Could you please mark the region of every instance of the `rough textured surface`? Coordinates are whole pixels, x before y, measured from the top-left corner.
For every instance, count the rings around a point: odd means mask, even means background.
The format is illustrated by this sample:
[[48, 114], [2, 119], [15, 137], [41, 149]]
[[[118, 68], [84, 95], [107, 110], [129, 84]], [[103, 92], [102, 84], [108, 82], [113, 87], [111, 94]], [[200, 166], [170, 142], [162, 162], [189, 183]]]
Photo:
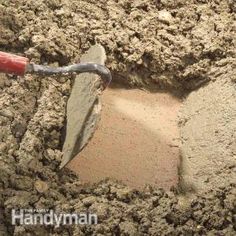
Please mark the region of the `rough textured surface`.
[[[43, 78], [34, 77], [16, 78], [0, 75], [0, 212], [0, 230], [2, 235], [109, 235], [113, 234], [122, 235], [235, 235], [236, 226], [235, 185], [228, 185], [222, 188], [217, 188], [200, 196], [183, 205], [172, 192], [168, 194], [160, 190], [148, 190], [138, 193], [119, 184], [102, 182], [94, 186], [82, 186], [77, 177], [68, 171], [57, 172], [61, 156], [61, 130], [64, 125], [66, 103], [71, 90], [71, 78], [66, 77], [56, 78]], [[35, 62], [64, 65], [77, 60], [83, 52], [96, 42], [100, 42], [105, 48], [108, 54], [108, 65], [118, 80], [123, 80], [134, 85], [150, 84], [153, 89], [165, 88], [183, 91], [196, 88], [205, 82], [216, 78], [217, 72], [213, 77], [209, 73], [213, 68], [224, 74], [235, 55], [235, 1], [180, 0], [136, 1], [123, 0], [119, 1], [112, 0], [106, 1], [99, 0], [79, 1], [56, 0], [44, 1], [24, 0], [20, 1], [0, 1], [0, 49], [27, 55]], [[38, 227], [12, 227], [10, 220], [9, 213], [12, 208], [33, 208], [50, 208], [67, 212], [77, 210], [81, 212], [88, 209], [99, 214], [100, 225], [52, 229], [46, 229]]]
[[153, 89], [153, 82], [159, 88], [179, 89], [183, 91], [194, 89], [209, 80], [208, 73], [211, 66], [215, 66], [216, 62], [222, 59], [235, 56], [236, 37], [235, 22], [235, 1], [180, 0], [176, 1], [164, 0], [138, 0], [134, 1], [124, 0], [117, 1], [113, 0], [106, 1], [84, 0], [80, 1], [56, 0], [50, 1], [40, 0], [36, 2], [31, 0], [5, 2], [7, 7], [1, 6], [1, 24], [8, 26], [2, 28], [0, 46], [12, 50], [14, 47], [17, 52], [23, 52], [35, 61], [48, 62], [58, 62], [65, 65], [72, 60], [77, 60], [83, 52], [96, 42], [101, 43], [105, 48], [108, 55], [108, 66], [118, 79], [133, 85], [150, 85]]

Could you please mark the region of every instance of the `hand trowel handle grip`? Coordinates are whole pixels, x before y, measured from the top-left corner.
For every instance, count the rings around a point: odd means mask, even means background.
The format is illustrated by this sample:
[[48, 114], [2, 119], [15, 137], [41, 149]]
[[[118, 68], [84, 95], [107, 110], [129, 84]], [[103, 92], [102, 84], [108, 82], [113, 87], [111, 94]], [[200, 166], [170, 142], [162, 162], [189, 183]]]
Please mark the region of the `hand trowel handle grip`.
[[27, 67], [29, 63], [29, 59], [24, 57], [8, 53], [2, 52], [0, 50], [0, 72], [9, 74], [13, 74], [21, 76], [24, 75], [27, 69]]

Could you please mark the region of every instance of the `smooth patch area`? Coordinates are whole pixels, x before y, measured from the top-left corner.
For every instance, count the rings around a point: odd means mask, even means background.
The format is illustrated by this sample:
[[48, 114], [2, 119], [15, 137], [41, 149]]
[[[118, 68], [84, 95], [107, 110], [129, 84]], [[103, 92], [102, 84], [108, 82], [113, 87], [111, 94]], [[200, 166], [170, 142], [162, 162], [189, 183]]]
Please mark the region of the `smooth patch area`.
[[167, 93], [152, 93], [136, 89], [129, 90], [117, 88], [115, 89], [108, 89], [102, 96], [102, 105], [103, 103], [102, 117], [94, 136], [85, 149], [69, 164], [69, 168], [78, 173], [82, 182], [96, 182], [107, 177], [119, 180], [132, 187], [141, 188], [148, 184], [168, 189], [178, 183], [179, 145], [179, 133], [177, 123], [177, 117], [181, 102]]

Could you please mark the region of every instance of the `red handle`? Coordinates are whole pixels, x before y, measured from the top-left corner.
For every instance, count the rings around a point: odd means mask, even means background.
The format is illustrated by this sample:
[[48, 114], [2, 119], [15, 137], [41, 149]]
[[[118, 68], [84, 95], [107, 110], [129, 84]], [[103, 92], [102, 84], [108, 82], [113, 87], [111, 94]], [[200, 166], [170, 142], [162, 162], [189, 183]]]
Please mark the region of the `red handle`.
[[11, 54], [3, 52], [0, 52], [0, 72], [12, 74], [19, 75], [24, 75], [26, 70], [27, 65], [29, 64], [29, 60], [27, 58]]

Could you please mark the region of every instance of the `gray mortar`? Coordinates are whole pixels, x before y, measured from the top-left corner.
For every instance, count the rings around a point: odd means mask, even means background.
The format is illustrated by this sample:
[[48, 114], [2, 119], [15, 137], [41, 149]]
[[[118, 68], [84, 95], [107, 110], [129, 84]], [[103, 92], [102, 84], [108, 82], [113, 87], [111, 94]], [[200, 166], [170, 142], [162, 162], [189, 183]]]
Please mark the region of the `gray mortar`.
[[77, 62], [82, 52], [86, 51], [95, 43], [99, 43], [105, 48], [108, 55], [108, 66], [118, 80], [133, 85], [146, 86], [152, 89], [170, 89], [185, 92], [196, 88], [209, 81], [208, 71], [219, 60], [235, 55], [236, 40], [235, 33], [235, 4], [231, 1], [226, 0], [220, 1], [210, 1], [180, 0], [176, 1], [164, 0], [154, 1], [150, 0], [146, 1], [142, 0], [131, 1], [127, 0], [116, 1], [112, 0], [106, 1], [83, 0], [79, 1], [57, 0], [49, 1], [41, 0], [36, 2], [32, 0], [23, 0], [19, 1], [8, 1], [7, 6], [0, 6], [1, 12], [1, 24], [8, 26], [0, 28], [0, 32], [2, 36], [0, 40], [0, 46], [19, 52], [23, 52], [36, 62], [59, 62], [64, 65], [72, 61]]
[[226, 65], [224, 60], [218, 63], [221, 67], [214, 69], [210, 72], [213, 82], [193, 92], [188, 96], [183, 105], [181, 117], [181, 131], [182, 145], [181, 149], [182, 155], [182, 187], [186, 190], [190, 190], [201, 192], [217, 187], [222, 187], [230, 183], [236, 183], [236, 95], [236, 84], [233, 82], [236, 78], [236, 61], [232, 59], [232, 61]]
[[[60, 135], [65, 121], [66, 105], [71, 89], [71, 78], [66, 77], [42, 79], [30, 76], [16, 79], [0, 75], [0, 193], [0, 235], [30, 236], [37, 235], [130, 235], [235, 235], [236, 225], [236, 186], [228, 184], [221, 188], [216, 187], [205, 193], [197, 194], [185, 205], [181, 204], [174, 192], [167, 193], [161, 190], [148, 188], [140, 192], [132, 190], [120, 184], [109, 181], [105, 181], [92, 186], [84, 186], [80, 184], [79, 179], [68, 170], [58, 172], [61, 155]], [[108, 66], [118, 78], [132, 85], [156, 85], [152, 89], [165, 89], [192, 90], [209, 80], [214, 80], [223, 76], [232, 77], [232, 57], [235, 57], [235, 1], [162, 0], [158, 1], [144, 0], [99, 1], [89, 0], [84, 1], [50, 0], [24, 0], [20, 1], [0, 1], [0, 49], [26, 55], [37, 63], [54, 63], [64, 65], [77, 62], [83, 52], [96, 42], [101, 43], [108, 52]], [[63, 227], [58, 229], [52, 228], [21, 226], [12, 227], [10, 219], [11, 208], [49, 208], [64, 212], [76, 211], [81, 212], [88, 210], [98, 214], [100, 220], [98, 226]], [[38, 189], [42, 180], [46, 188]], [[217, 85], [210, 84], [210, 89]], [[224, 91], [229, 91], [224, 85]]]

